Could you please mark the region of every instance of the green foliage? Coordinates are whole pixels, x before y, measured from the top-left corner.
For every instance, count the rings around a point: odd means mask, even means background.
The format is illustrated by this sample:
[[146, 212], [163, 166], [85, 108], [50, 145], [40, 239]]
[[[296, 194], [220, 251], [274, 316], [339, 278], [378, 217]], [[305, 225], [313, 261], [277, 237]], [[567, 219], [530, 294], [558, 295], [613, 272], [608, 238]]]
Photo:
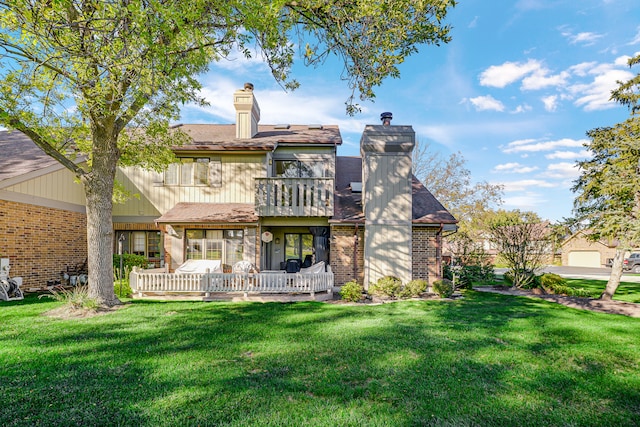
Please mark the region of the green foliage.
[[438, 280], [433, 283], [432, 288], [435, 293], [442, 298], [449, 298], [453, 293], [455, 289], [452, 281], [447, 279], [441, 279], [443, 280]]
[[133, 292], [130, 286], [128, 278], [123, 279], [114, 281], [114, 292], [118, 298], [132, 298]]
[[40, 295], [40, 297], [47, 297], [63, 303], [70, 308], [76, 310], [80, 309], [95, 310], [97, 309], [99, 305], [96, 299], [89, 296], [88, 286], [77, 286], [70, 288], [65, 288], [61, 286], [56, 289], [52, 289], [50, 294]]
[[401, 280], [395, 277], [391, 276], [386, 276], [379, 279], [375, 284], [371, 284], [369, 288], [369, 293], [372, 295], [394, 299], [398, 297], [402, 288], [402, 284]]
[[450, 279], [448, 280], [453, 280], [453, 269], [449, 264], [445, 264], [443, 267], [443, 278]]
[[415, 279], [410, 281], [404, 286], [403, 286], [398, 295], [399, 298], [403, 299], [417, 297], [424, 292], [427, 288], [428, 284], [425, 280], [419, 279]]
[[457, 287], [464, 289], [471, 289], [474, 283], [484, 285], [493, 283], [495, 280], [494, 270], [492, 265], [466, 265], [459, 268], [457, 275]]
[[560, 276], [556, 274], [550, 273], [544, 273], [540, 278], [540, 283], [541, 287], [545, 288], [550, 288], [556, 286], [566, 286], [566, 280]]
[[[612, 92], [612, 99], [617, 102], [630, 108], [631, 116], [625, 121], [610, 127], [596, 128], [586, 132], [590, 140], [584, 147], [591, 153], [588, 159], [577, 163], [581, 172], [572, 189], [576, 194], [574, 205], [575, 218], [591, 230], [589, 238], [595, 241], [602, 239], [615, 239], [619, 241], [618, 249], [631, 248], [640, 241], [640, 174], [638, 170], [640, 155], [638, 148], [638, 137], [640, 129], [640, 73], [626, 82], [620, 82], [619, 87]], [[614, 264], [609, 283], [602, 298], [611, 299], [619, 284], [622, 271], [622, 265]], [[637, 65], [640, 61], [640, 54], [628, 60], [629, 66]]]
[[568, 286], [566, 280], [557, 274], [546, 273], [539, 277], [540, 286], [546, 291], [550, 293], [562, 295], [581, 297], [591, 297], [592, 293], [589, 291], [582, 288], [576, 288]]
[[363, 295], [364, 290], [363, 286], [355, 281], [349, 281], [342, 286], [340, 292], [341, 299], [352, 302], [357, 302], [361, 300]]
[[[139, 255], [126, 253], [122, 255], [123, 259], [123, 266], [126, 270], [131, 271], [134, 267], [138, 267], [145, 268], [149, 263], [148, 259], [144, 255]], [[120, 265], [120, 255], [114, 254], [113, 257], [113, 266], [116, 271], [119, 271]]]

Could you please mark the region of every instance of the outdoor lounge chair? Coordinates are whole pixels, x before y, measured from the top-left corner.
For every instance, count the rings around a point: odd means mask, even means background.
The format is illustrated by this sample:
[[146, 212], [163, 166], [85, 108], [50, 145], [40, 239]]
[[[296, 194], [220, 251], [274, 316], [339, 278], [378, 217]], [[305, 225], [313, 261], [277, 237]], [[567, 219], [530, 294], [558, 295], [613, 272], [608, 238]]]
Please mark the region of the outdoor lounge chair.
[[9, 278], [9, 272], [10, 268], [9, 265], [3, 265], [0, 274], [0, 300], [9, 301], [16, 300], [20, 300], [24, 299], [24, 295], [20, 288], [22, 284], [22, 277]]

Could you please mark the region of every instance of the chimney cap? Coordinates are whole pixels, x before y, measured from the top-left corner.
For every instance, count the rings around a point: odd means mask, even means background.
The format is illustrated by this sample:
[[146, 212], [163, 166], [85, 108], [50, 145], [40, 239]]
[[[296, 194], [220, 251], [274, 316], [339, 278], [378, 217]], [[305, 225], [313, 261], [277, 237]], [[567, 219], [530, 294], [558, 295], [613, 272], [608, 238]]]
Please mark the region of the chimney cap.
[[393, 118], [392, 113], [393, 112], [383, 112], [382, 114], [381, 112], [380, 118], [384, 126], [389, 126], [392, 119]]
[[247, 82], [245, 83], [244, 84], [244, 90], [247, 91], [252, 91], [254, 90], [254, 86], [253, 83]]

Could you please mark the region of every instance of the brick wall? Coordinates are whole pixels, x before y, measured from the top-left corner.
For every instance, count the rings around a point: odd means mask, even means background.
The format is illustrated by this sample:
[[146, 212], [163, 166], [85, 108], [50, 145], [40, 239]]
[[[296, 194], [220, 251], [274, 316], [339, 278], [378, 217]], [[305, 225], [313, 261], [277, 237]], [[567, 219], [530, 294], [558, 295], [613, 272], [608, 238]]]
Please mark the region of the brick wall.
[[11, 269], [10, 276], [23, 276], [23, 291], [45, 289], [48, 280], [61, 280], [61, 271], [84, 262], [87, 256], [86, 231], [86, 214], [56, 209], [0, 200], [0, 256], [10, 258]]
[[442, 277], [441, 264], [441, 237], [438, 233], [438, 229], [434, 227], [414, 227], [412, 231], [412, 250], [413, 254], [412, 263], [412, 271], [413, 279], [421, 279], [425, 280], [430, 284]]
[[[331, 225], [331, 240], [330, 263], [334, 276], [334, 285], [341, 286], [345, 283], [354, 279], [354, 262], [355, 226], [347, 225]], [[361, 224], [358, 228], [358, 238], [356, 255], [357, 269], [357, 281], [362, 284], [364, 280], [364, 228]]]

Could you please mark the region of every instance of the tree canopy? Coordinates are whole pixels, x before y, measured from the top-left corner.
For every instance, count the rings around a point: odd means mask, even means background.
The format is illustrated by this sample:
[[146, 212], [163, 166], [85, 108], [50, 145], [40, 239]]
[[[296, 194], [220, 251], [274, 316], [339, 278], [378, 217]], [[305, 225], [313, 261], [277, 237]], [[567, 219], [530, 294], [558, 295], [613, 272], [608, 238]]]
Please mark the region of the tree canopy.
[[[622, 271], [622, 260], [625, 250], [640, 243], [640, 147], [638, 143], [640, 136], [640, 94], [640, 74], [626, 82], [620, 82], [619, 88], [612, 92], [612, 99], [631, 109], [631, 116], [625, 121], [612, 126], [593, 129], [587, 132], [590, 140], [585, 146], [591, 154], [592, 158], [578, 163], [581, 173], [573, 188], [576, 195], [574, 211], [578, 219], [584, 222], [592, 231], [589, 238], [596, 240], [603, 238], [614, 239], [619, 242], [618, 249], [612, 268], [612, 273], [602, 297], [610, 300], [619, 284]], [[631, 67], [640, 61], [640, 55], [628, 60]]]
[[[47, 153], [73, 172], [84, 186], [87, 203], [88, 258], [90, 295], [106, 305], [116, 304], [111, 266], [113, 230], [111, 215], [115, 172], [121, 163], [161, 169], [171, 155], [169, 148], [180, 140], [179, 134], [169, 133], [169, 123], [178, 117], [180, 105], [189, 102], [204, 103], [198, 92], [201, 87], [196, 77], [207, 69], [210, 63], [226, 58], [236, 49], [248, 56], [257, 49], [271, 68], [274, 78], [288, 88], [297, 87], [290, 71], [298, 48], [306, 64], [318, 65], [330, 54], [336, 54], [344, 64], [344, 77], [353, 93], [347, 101], [347, 112], [358, 110], [353, 98], [374, 98], [374, 89], [387, 77], [399, 77], [398, 65], [422, 44], [439, 44], [449, 41], [450, 27], [444, 23], [448, 8], [455, 6], [455, 0], [364, 0], [355, 2], [344, 0], [257, 0], [253, 1], [169, 0], [2, 0], [0, 6], [0, 124], [22, 131]], [[78, 163], [78, 157], [85, 158], [86, 163]]]
[[547, 223], [543, 222], [535, 212], [514, 210], [510, 211], [499, 210], [486, 217], [486, 226], [490, 240], [498, 250], [500, 255], [506, 262], [515, 287], [526, 287], [532, 284], [536, 270], [543, 266], [551, 254], [550, 231]]
[[502, 203], [502, 186], [483, 181], [472, 183], [470, 170], [466, 167], [466, 160], [460, 151], [453, 153], [446, 159], [440, 154], [430, 149], [430, 143], [418, 140], [414, 149], [412, 162], [414, 174], [427, 188], [460, 222], [461, 228], [470, 227], [473, 219], [477, 214], [488, 210], [492, 207]]

